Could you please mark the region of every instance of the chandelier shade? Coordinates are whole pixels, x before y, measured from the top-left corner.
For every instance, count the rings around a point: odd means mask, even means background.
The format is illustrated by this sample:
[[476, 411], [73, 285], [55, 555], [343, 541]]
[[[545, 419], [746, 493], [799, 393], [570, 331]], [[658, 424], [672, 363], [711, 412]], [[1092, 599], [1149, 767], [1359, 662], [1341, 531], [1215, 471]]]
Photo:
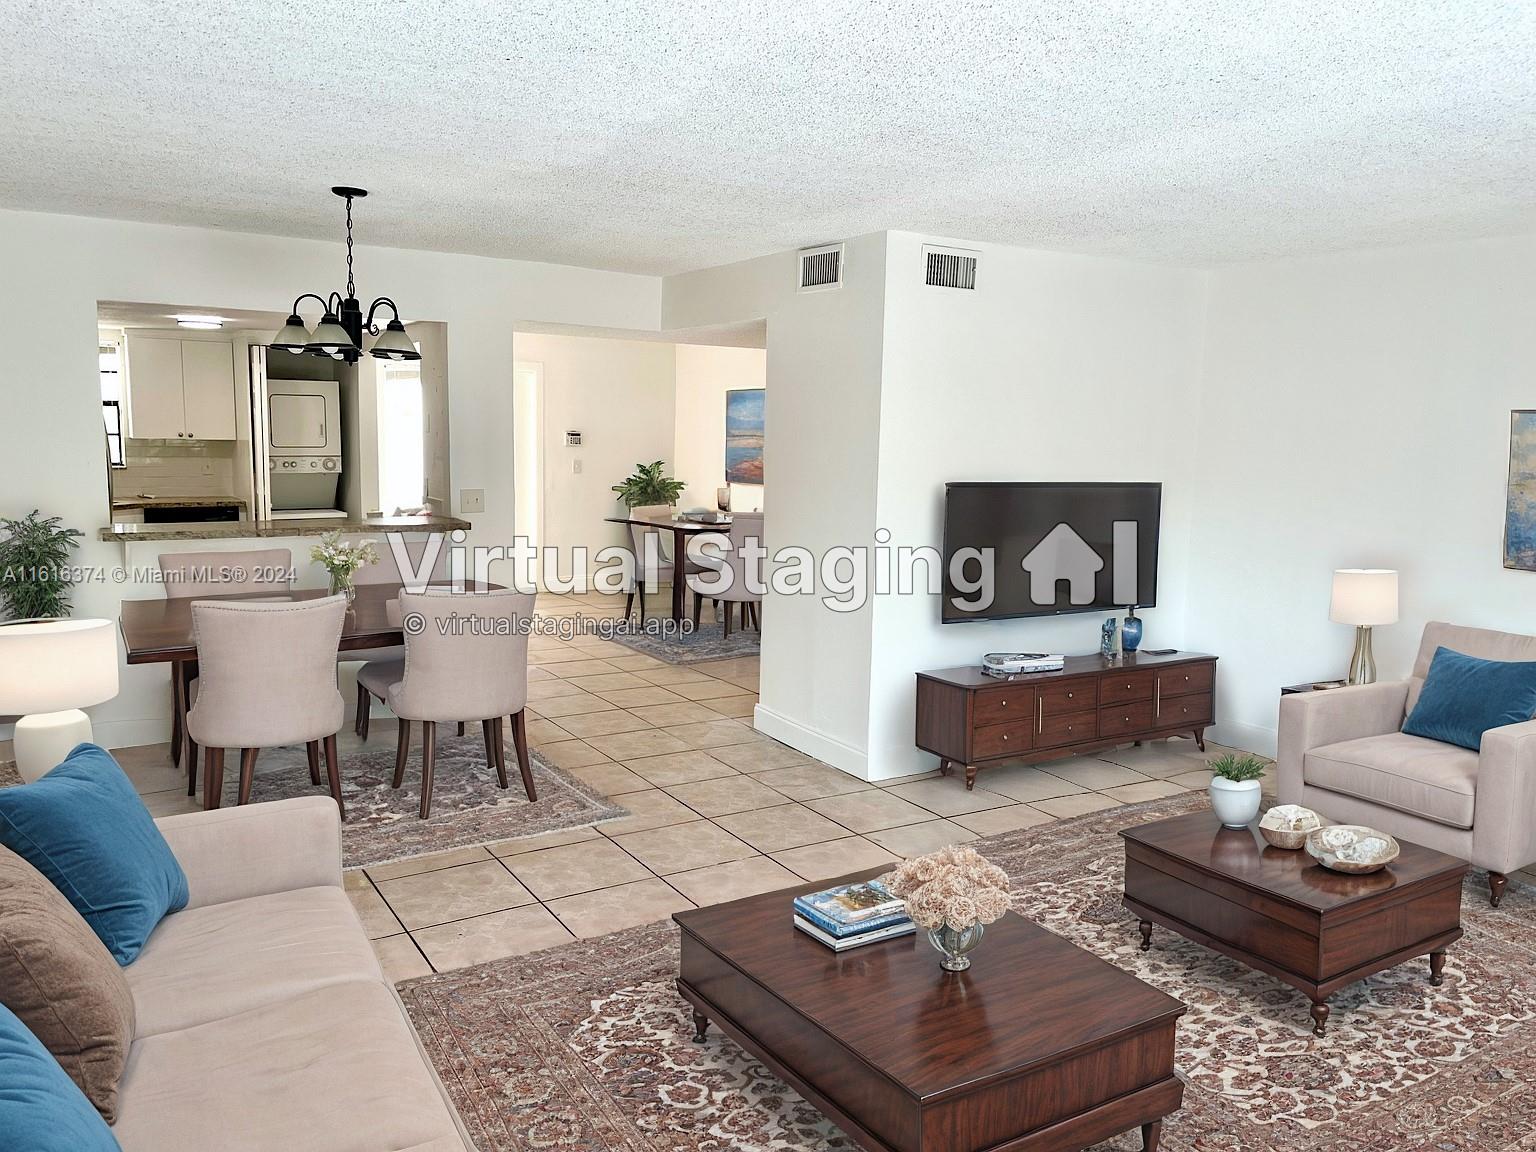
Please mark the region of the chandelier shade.
[[391, 319], [383, 332], [369, 349], [370, 354], [376, 357], [399, 361], [409, 361], [420, 360], [421, 356], [406, 331], [403, 324], [397, 319]]
[[271, 342], [270, 347], [297, 354], [305, 353], [311, 340], [310, 334], [301, 317], [296, 313], [289, 316], [284, 327]]

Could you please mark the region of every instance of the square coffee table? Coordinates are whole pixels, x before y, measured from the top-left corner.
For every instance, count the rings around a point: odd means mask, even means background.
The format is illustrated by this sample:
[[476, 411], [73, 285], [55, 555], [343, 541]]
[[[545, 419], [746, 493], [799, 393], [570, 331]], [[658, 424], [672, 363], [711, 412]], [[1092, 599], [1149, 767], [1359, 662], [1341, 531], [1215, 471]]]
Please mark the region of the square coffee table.
[[1207, 810], [1122, 830], [1125, 852], [1124, 905], [1139, 918], [1144, 950], [1149, 948], [1156, 923], [1298, 988], [1311, 999], [1315, 1035], [1325, 1035], [1329, 997], [1344, 986], [1417, 956], [1429, 956], [1430, 983], [1439, 986], [1447, 947], [1461, 937], [1460, 912], [1462, 880], [1470, 865], [1460, 859], [1399, 839], [1401, 855], [1383, 871], [1359, 876], [1325, 869], [1305, 851], [1270, 847], [1254, 824], [1244, 829], [1227, 829]]
[[924, 932], [837, 953], [792, 927], [792, 896], [880, 875], [883, 869], [673, 915], [683, 932], [679, 992], [692, 1006], [697, 1042], [703, 1043], [711, 1020], [870, 1152], [960, 1152], [1005, 1148], [1010, 1152], [1073, 1152], [1140, 1125], [1147, 1150], [1158, 1146], [1162, 1118], [1181, 1106], [1183, 1086], [1174, 1073], [1174, 1031], [1185, 1005], [1013, 913], [988, 926], [966, 973], [946, 973]]

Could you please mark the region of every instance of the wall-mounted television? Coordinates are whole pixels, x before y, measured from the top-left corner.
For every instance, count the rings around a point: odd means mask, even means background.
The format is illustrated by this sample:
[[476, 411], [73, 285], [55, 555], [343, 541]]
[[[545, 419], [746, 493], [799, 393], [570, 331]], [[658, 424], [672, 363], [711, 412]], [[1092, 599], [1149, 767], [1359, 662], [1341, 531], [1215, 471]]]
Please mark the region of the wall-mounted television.
[[[978, 482], [945, 485], [943, 622], [990, 620], [1081, 612], [1106, 612], [1127, 606], [1152, 607], [1156, 602], [1161, 489], [1160, 483], [1100, 483]], [[990, 601], [981, 586], [987, 555], [991, 561]]]

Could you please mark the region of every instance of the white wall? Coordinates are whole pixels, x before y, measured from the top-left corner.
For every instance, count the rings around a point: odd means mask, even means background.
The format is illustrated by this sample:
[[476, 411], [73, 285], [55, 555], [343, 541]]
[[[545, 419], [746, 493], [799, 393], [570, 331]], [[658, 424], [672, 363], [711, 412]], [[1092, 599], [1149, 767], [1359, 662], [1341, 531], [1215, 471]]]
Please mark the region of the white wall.
[[[762, 349], [692, 345], [676, 345], [676, 394], [675, 475], [687, 483], [678, 506], [716, 508], [717, 488], [725, 486], [725, 395], [728, 391], [765, 388], [767, 353]], [[762, 511], [765, 485], [733, 484], [732, 508], [741, 511]]]
[[[663, 459], [674, 472], [675, 392], [676, 362], [674, 344], [519, 332], [515, 336], [515, 359], [543, 365], [542, 420], [543, 496], [540, 545], [560, 549], [562, 575], [569, 575], [570, 550], [582, 545], [592, 553], [605, 546], [630, 544], [625, 527], [604, 522], [623, 510], [612, 487], [634, 472], [637, 464]], [[567, 447], [563, 439], [568, 429], [582, 432], [581, 447]], [[573, 462], [580, 460], [582, 472], [574, 473]]]
[[[77, 557], [108, 572], [108, 580], [81, 586], [74, 597], [76, 615], [116, 618], [122, 597], [160, 595], [156, 584], [112, 581], [109, 571], [124, 561], [121, 548], [94, 540], [106, 507], [96, 351], [97, 300], [159, 302], [219, 309], [285, 310], [302, 290], [325, 292], [344, 283], [344, 248], [339, 244], [84, 218], [0, 211], [0, 312], [25, 339], [15, 341], [0, 366], [0, 507], [13, 514], [40, 508], [89, 533]], [[389, 293], [411, 318], [443, 321], [448, 328], [452, 473], [454, 485], [486, 490], [486, 512], [475, 516], [471, 543], [511, 544], [513, 514], [511, 432], [512, 328], [508, 318], [653, 330], [659, 327], [660, 281], [654, 278], [524, 262], [360, 246], [356, 252], [357, 277], [362, 295]], [[163, 667], [126, 668], [119, 698], [92, 711], [102, 740], [123, 745], [164, 738], [169, 714], [168, 677]], [[153, 565], [158, 545], [134, 545], [128, 563]]]
[[1375, 630], [1375, 653], [1381, 679], [1407, 674], [1424, 622], [1433, 618], [1520, 632], [1536, 632], [1536, 574], [1502, 569], [1501, 544], [1511, 408], [1536, 408], [1536, 237], [1375, 251], [1227, 268], [1213, 274], [1186, 629], [1189, 644], [1220, 654], [1217, 737], [1262, 751], [1273, 750], [1279, 686], [1345, 674], [1353, 630], [1327, 620], [1331, 571], [1338, 567], [1388, 567], [1400, 570], [1401, 621]]

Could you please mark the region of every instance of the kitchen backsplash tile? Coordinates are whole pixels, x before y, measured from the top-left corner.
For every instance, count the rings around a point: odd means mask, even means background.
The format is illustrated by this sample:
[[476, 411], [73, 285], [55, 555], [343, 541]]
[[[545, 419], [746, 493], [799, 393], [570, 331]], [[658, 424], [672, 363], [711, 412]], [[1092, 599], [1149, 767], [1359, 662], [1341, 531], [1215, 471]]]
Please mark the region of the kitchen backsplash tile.
[[144, 495], [165, 496], [234, 496], [234, 469], [235, 443], [230, 441], [143, 440], [129, 438], [124, 443], [125, 468], [110, 471], [110, 490], [115, 497]]

